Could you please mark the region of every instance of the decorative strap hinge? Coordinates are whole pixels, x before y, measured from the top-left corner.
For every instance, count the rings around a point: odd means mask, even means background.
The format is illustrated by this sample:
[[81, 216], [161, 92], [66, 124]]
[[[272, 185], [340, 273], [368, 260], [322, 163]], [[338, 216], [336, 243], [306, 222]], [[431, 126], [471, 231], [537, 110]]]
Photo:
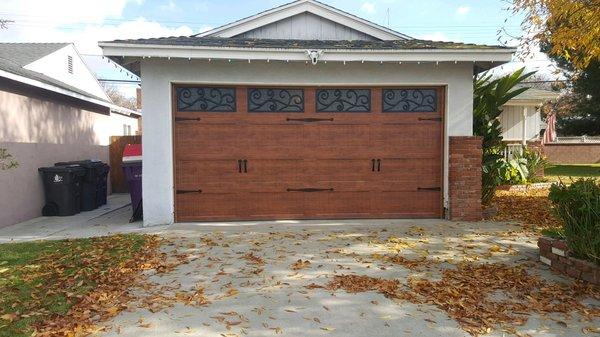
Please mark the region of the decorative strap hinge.
[[325, 192], [327, 191], [332, 192], [335, 190], [332, 188], [307, 188], [295, 189], [289, 188], [288, 187], [287, 192], [304, 192], [308, 193], [321, 192]]
[[420, 187], [419, 186], [418, 191], [441, 191], [441, 188], [439, 187], [430, 187], [426, 188]]
[[183, 117], [175, 117], [175, 122], [179, 122], [194, 121], [199, 121], [202, 119], [198, 117], [197, 118]]
[[198, 194], [202, 193], [202, 190], [178, 190], [175, 192], [179, 195], [186, 194]]
[[442, 117], [434, 117], [432, 118], [420, 118], [417, 120], [422, 121], [431, 121], [442, 122]]

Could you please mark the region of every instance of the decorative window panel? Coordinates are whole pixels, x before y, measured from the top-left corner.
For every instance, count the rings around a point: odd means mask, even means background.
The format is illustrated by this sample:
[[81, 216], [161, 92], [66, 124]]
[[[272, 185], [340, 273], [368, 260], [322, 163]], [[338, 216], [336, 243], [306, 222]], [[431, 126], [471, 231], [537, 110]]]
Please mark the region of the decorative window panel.
[[383, 89], [383, 112], [437, 112], [438, 91], [435, 89]]
[[371, 112], [371, 89], [320, 89], [316, 91], [316, 106], [317, 112]]
[[304, 89], [265, 88], [252, 88], [248, 90], [248, 112], [304, 112]]
[[236, 93], [235, 88], [209, 87], [179, 87], [176, 89], [177, 103], [178, 111], [199, 112], [236, 112]]

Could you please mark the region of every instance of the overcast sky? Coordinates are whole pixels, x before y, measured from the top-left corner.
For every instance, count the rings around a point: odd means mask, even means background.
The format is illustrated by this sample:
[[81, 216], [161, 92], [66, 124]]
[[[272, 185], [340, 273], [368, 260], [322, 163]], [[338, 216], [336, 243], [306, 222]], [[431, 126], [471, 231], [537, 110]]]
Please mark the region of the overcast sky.
[[[14, 21], [7, 30], [0, 31], [0, 42], [74, 42], [82, 54], [102, 54], [97, 45], [98, 41], [115, 39], [189, 35], [207, 30], [279, 5], [290, 2], [285, 0], [51, 0], [0, 0], [0, 18]], [[512, 40], [504, 33], [499, 41], [498, 31], [503, 28], [511, 35], [519, 36], [521, 17], [514, 17], [506, 10], [507, 4], [505, 0], [322, 0], [325, 3], [385, 26], [393, 29], [416, 38], [435, 40], [495, 44]], [[528, 62], [530, 67], [546, 66], [543, 55], [536, 55], [534, 60]]]

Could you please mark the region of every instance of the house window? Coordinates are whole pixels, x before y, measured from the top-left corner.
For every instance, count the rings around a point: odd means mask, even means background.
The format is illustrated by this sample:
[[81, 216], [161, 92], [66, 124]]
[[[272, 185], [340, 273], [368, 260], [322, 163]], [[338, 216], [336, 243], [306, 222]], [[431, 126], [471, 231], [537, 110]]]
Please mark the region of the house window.
[[268, 88], [252, 88], [248, 90], [248, 112], [304, 112], [304, 90], [300, 89]]
[[123, 135], [127, 136], [132, 135], [131, 130], [131, 125], [123, 124]]
[[316, 108], [317, 112], [371, 112], [371, 89], [321, 89], [316, 91]]
[[177, 105], [178, 111], [183, 112], [236, 112], [236, 92], [235, 88], [215, 87], [179, 87], [176, 89]]
[[384, 113], [423, 112], [436, 112], [438, 96], [436, 89], [384, 89], [382, 94], [383, 110]]
[[68, 72], [69, 74], [73, 74], [73, 57], [69, 55], [68, 57], [67, 55], [67, 66]]

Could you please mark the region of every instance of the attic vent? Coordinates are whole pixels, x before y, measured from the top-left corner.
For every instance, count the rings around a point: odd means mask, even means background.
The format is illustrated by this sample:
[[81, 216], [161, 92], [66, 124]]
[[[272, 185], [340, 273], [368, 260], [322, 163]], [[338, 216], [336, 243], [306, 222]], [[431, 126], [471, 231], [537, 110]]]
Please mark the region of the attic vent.
[[67, 55], [67, 63], [68, 73], [73, 74], [73, 57], [69, 55], [68, 57]]

